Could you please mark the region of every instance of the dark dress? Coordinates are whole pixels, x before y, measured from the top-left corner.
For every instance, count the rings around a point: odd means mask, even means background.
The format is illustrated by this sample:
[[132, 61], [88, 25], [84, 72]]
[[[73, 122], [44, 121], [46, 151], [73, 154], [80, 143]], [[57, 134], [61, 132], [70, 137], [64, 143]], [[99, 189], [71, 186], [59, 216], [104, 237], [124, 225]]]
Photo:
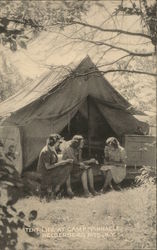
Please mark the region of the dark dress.
[[68, 177], [72, 169], [72, 164], [67, 164], [61, 165], [51, 169], [46, 169], [46, 163], [47, 163], [52, 166], [56, 163], [58, 162], [58, 158], [57, 154], [55, 150], [50, 150], [48, 146], [46, 145], [42, 150], [39, 156], [38, 164], [37, 168], [38, 172], [40, 172], [42, 177], [41, 182], [41, 188], [42, 190], [46, 190], [50, 189], [54, 190], [57, 185], [61, 186], [64, 183]]

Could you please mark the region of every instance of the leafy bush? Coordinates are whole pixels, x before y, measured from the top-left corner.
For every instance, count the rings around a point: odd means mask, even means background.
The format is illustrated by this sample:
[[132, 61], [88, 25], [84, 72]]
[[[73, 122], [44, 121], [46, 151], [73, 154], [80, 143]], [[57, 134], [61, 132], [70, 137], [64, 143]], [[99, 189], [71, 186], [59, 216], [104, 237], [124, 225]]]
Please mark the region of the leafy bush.
[[[28, 228], [29, 228], [26, 222], [26, 217], [23, 211], [17, 211], [14, 206], [20, 197], [22, 190], [23, 186], [21, 180], [21, 179], [17, 171], [13, 168], [0, 166], [0, 221], [0, 237], [1, 249], [16, 249], [16, 246], [18, 242], [18, 230], [21, 229], [25, 229], [26, 233], [33, 237], [39, 236], [34, 232], [29, 232]], [[36, 210], [32, 210], [29, 214], [28, 219], [27, 221], [31, 222], [36, 219], [37, 215], [37, 211]], [[33, 224], [31, 224], [32, 228]]]
[[135, 178], [135, 181], [137, 185], [141, 185], [141, 184], [145, 185], [154, 184], [156, 181], [156, 175], [154, 167], [148, 166], [144, 166], [140, 169], [141, 173], [141, 174]]

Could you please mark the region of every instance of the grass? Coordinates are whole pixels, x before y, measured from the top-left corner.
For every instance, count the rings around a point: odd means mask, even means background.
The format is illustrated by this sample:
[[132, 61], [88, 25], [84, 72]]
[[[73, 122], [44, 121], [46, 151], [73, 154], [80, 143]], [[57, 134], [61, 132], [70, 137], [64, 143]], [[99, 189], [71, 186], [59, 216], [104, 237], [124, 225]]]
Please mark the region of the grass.
[[[156, 186], [152, 184], [133, 188], [125, 189], [120, 192], [112, 191], [102, 195], [92, 198], [84, 198], [64, 199], [53, 201], [49, 203], [42, 201], [41, 203], [38, 198], [32, 197], [21, 200], [17, 203], [16, 207], [28, 214], [31, 209], [36, 209], [38, 212], [38, 218], [35, 222], [35, 228], [40, 228], [40, 237], [35, 239], [26, 235], [25, 231], [19, 231], [19, 238], [18, 249], [22, 250], [23, 249], [35, 250], [44, 249], [59, 250], [63, 249], [68, 250], [72, 249], [77, 250], [94, 250], [123, 249], [127, 250], [132, 249], [156, 249], [156, 199]], [[23, 242], [27, 242], [27, 247], [23, 247]], [[49, 234], [44, 231], [53, 231]]]

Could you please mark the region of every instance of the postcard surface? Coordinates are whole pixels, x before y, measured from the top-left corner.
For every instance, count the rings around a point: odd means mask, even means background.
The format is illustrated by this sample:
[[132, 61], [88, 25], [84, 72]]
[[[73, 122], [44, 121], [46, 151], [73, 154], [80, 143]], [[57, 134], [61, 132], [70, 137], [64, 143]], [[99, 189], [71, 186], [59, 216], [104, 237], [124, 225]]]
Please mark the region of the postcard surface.
[[157, 72], [157, 3], [152, 0], [134, 1], [107, 0], [101, 1], [65, 1], [41, 1], [37, 0], [27, 1], [2, 1], [0, 3], [0, 249], [5, 250], [53, 250], [105, 250], [120, 249], [124, 250], [143, 249], [156, 249], [156, 94]]

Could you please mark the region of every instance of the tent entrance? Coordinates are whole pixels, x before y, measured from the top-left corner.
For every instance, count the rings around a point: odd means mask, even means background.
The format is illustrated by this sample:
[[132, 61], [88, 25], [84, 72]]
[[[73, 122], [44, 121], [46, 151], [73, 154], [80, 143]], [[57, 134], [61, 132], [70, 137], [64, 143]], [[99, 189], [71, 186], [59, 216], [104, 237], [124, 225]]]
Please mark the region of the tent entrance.
[[88, 96], [86, 100], [82, 105], [74, 117], [70, 120], [69, 124], [65, 127], [61, 133], [61, 134], [66, 140], [70, 140], [73, 136], [77, 134], [81, 134], [85, 139], [85, 144], [84, 151], [83, 153], [85, 158], [91, 157], [95, 157], [97, 159], [101, 162], [103, 161], [104, 153], [104, 143], [107, 138], [111, 136], [116, 136], [114, 132], [98, 109], [95, 103], [95, 101], [92, 97]]

